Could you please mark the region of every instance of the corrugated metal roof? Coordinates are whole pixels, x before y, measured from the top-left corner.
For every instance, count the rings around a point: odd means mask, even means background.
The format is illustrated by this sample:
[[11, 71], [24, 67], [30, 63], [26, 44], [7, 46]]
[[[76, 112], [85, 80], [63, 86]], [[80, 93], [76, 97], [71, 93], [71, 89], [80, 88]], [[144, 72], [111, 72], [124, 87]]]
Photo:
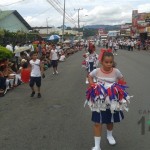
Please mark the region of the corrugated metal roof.
[[5, 18], [13, 13], [26, 27], [28, 30], [32, 30], [32, 28], [24, 19], [16, 10], [9, 10], [5, 11], [0, 11], [0, 20], [4, 19]]

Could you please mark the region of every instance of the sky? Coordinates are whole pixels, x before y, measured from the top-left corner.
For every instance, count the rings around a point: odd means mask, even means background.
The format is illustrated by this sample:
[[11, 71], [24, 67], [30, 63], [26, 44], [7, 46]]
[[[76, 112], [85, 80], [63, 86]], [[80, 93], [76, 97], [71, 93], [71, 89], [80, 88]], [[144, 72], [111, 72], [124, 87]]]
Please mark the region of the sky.
[[[58, 12], [62, 12], [63, 10], [64, 5], [64, 1], [66, 2], [65, 4], [66, 12], [68, 17], [65, 20], [65, 25], [68, 26], [73, 27], [78, 26], [78, 10], [76, 9], [80, 9], [79, 13], [80, 27], [88, 25], [97, 25], [101, 24], [114, 25], [119, 24], [130, 23], [132, 18], [132, 10], [137, 10], [140, 12], [150, 12], [150, 0], [0, 0], [0, 10], [17, 10], [21, 15], [32, 27], [41, 26], [53, 26], [57, 27], [62, 25], [63, 23], [63, 14]], [[57, 11], [52, 5], [52, 2], [57, 7]]]

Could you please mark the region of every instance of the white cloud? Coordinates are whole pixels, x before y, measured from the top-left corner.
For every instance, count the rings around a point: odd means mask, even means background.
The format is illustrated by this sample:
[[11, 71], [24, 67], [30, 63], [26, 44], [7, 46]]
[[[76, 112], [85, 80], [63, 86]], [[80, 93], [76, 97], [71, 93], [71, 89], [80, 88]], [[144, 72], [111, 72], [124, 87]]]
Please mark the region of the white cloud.
[[139, 13], [140, 12], [150, 12], [150, 3], [146, 3], [148, 4], [143, 4], [138, 6]]
[[[132, 12], [133, 9], [138, 9], [140, 13], [141, 12], [150, 12], [150, 2], [147, 2], [147, 0], [127, 0], [123, 1], [117, 0], [86, 0], [72, 0], [68, 2], [66, 0], [66, 8], [67, 12], [71, 15], [74, 20], [76, 20], [76, 24], [77, 26], [78, 15], [77, 11], [74, 11], [74, 8], [82, 8], [84, 9], [80, 11], [80, 25], [97, 24], [119, 24], [127, 22], [131, 22]], [[55, 26], [61, 26], [63, 21], [62, 20], [62, 15], [59, 14], [50, 4], [45, 1], [47, 0], [25, 0], [21, 2], [17, 3], [15, 2], [22, 1], [20, 0], [0, 0], [0, 9], [16, 9], [25, 19], [31, 26], [45, 26], [47, 25], [46, 20], [48, 17], [48, 25], [50, 26], [54, 25]], [[74, 26], [74, 24], [69, 23], [66, 19], [66, 25], [69, 26]], [[1, 7], [1, 5], [7, 5], [12, 3], [15, 3], [15, 4], [9, 6]], [[63, 4], [63, 0], [58, 0], [60, 1], [62, 5]], [[89, 15], [87, 16], [85, 18], [85, 15]]]

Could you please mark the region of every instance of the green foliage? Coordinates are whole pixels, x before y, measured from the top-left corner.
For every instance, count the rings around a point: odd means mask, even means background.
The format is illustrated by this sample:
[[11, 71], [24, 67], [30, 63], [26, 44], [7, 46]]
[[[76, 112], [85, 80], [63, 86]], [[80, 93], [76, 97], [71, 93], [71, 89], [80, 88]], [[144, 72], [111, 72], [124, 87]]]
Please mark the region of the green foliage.
[[1, 30], [0, 28], [0, 44], [4, 46], [6, 45], [7, 41], [11, 42], [14, 46], [16, 42], [23, 43], [30, 41], [41, 40], [41, 38], [39, 34], [40, 33], [35, 32], [31, 32], [27, 33], [20, 31], [15, 32], [11, 32], [7, 30]]
[[98, 30], [96, 29], [90, 29], [82, 28], [84, 37], [86, 38], [91, 36], [95, 36], [97, 34]]
[[4, 47], [2, 46], [0, 46], [0, 60], [4, 59], [5, 58], [12, 58], [13, 54], [13, 53]]

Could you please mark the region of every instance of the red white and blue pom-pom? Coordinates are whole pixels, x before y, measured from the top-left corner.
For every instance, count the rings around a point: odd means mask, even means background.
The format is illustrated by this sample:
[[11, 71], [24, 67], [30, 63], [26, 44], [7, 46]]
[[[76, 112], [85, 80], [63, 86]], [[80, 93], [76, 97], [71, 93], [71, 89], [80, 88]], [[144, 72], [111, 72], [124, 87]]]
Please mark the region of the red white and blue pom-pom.
[[106, 111], [106, 109], [110, 108], [110, 109], [113, 114], [115, 110], [116, 111], [124, 110], [128, 111], [128, 109], [127, 104], [130, 103], [130, 98], [133, 96], [129, 96], [125, 89], [129, 88], [125, 85], [126, 83], [122, 81], [120, 81], [117, 83], [110, 84], [110, 86], [106, 89], [105, 85], [101, 83], [97, 83], [92, 85], [92, 86], [87, 89], [86, 96], [86, 100], [85, 104], [88, 104], [92, 111], [96, 111], [98, 112], [102, 111]]

